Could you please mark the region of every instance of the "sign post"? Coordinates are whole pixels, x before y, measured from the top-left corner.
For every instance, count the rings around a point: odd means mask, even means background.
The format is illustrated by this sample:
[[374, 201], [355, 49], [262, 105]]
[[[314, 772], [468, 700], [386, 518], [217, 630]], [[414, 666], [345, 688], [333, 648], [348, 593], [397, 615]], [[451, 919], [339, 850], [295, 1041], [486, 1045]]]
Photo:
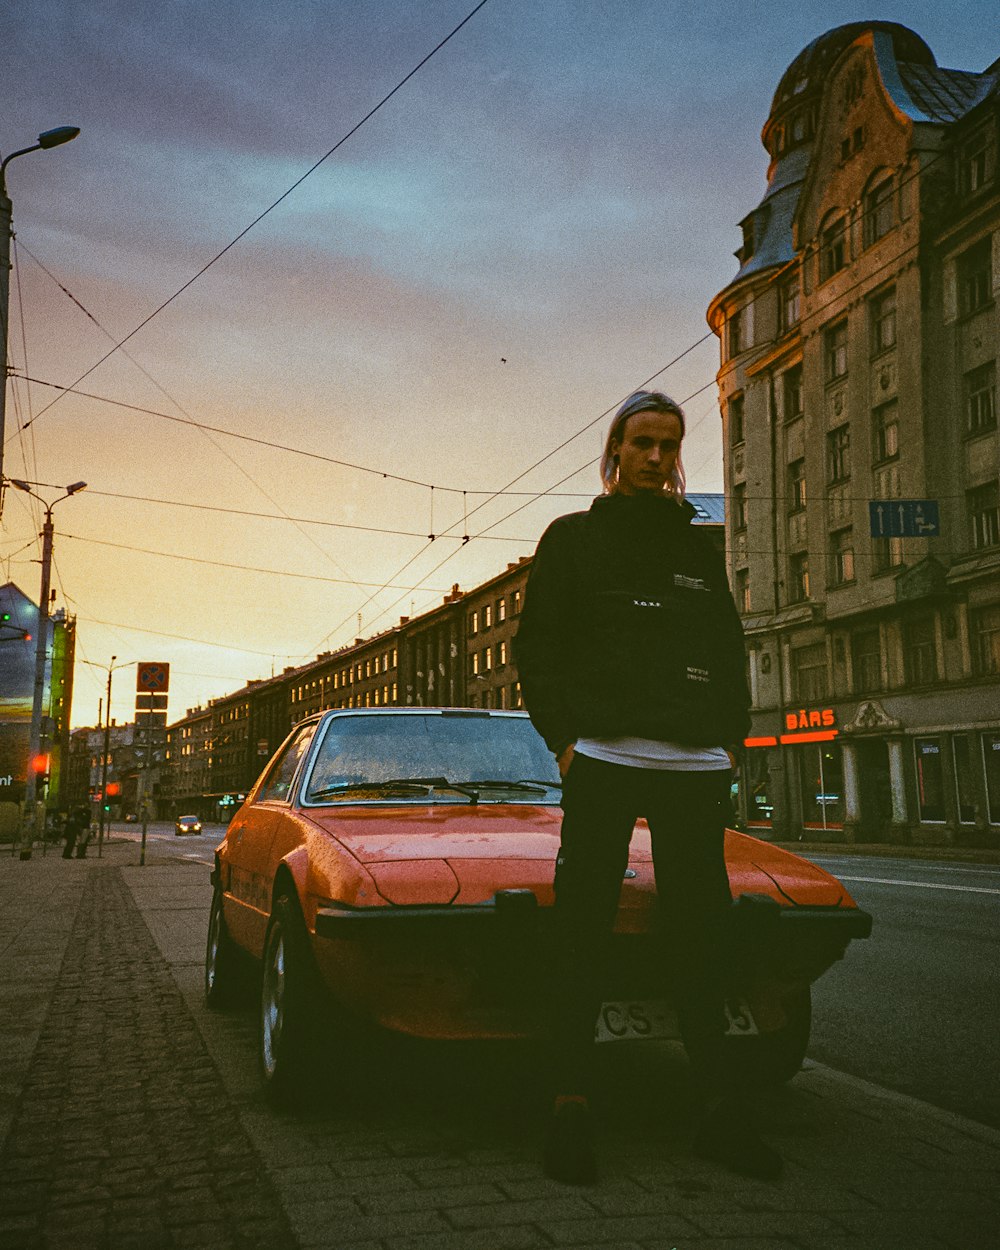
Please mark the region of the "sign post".
[[137, 799], [140, 803], [142, 820], [140, 859], [140, 866], [145, 866], [148, 822], [148, 804], [145, 784], [156, 740], [160, 733], [165, 733], [169, 682], [169, 664], [157, 662], [144, 662], [137, 665], [135, 720], [137, 745], [143, 745], [142, 766], [140, 770]]

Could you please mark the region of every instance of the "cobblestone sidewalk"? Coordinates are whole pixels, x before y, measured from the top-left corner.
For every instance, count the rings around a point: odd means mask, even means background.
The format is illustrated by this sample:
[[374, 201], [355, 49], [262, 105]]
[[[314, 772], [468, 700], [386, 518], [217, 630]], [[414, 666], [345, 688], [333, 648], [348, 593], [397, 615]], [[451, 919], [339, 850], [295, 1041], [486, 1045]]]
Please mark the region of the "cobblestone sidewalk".
[[75, 920], [51, 1000], [0, 1157], [0, 1244], [5, 1248], [108, 1246], [123, 1250], [164, 1246], [283, 1248], [295, 1243], [262, 1164], [243, 1130], [190, 1013], [116, 867], [87, 871]]

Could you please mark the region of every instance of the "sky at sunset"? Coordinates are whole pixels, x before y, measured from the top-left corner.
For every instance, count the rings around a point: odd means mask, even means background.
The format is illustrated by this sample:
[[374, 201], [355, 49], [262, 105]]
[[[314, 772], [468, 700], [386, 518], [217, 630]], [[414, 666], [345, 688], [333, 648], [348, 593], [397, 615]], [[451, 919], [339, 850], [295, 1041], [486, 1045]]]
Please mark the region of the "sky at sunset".
[[[759, 138], [779, 76], [805, 44], [834, 25], [868, 18], [901, 21], [926, 39], [941, 66], [981, 71], [1000, 55], [994, 3], [677, 3], [654, 0], [490, 0], [380, 110], [233, 247], [108, 359], [77, 380], [195, 275], [341, 139], [473, 9], [476, 0], [287, 1], [25, 0], [5, 20], [1, 149], [6, 155], [57, 124], [82, 128], [75, 143], [16, 159], [6, 170], [16, 235], [8, 354], [17, 378], [9, 383], [4, 474], [58, 487], [84, 479], [89, 489], [55, 506], [55, 601], [79, 618], [73, 725], [94, 723], [110, 660], [171, 662], [170, 716], [351, 640], [375, 633], [529, 554], [547, 521], [595, 494], [604, 412], [706, 334], [705, 307], [735, 273], [740, 219], [762, 198], [767, 160]], [[654, 383], [688, 405], [688, 490], [721, 491], [721, 426], [713, 388], [718, 346], [710, 337]], [[0, 540], [1, 578], [38, 597], [38, 517], [26, 495], [7, 489]], [[135, 670], [117, 672], [112, 715], [131, 720]], [[192, 421], [309, 453], [309, 457], [196, 428]]]

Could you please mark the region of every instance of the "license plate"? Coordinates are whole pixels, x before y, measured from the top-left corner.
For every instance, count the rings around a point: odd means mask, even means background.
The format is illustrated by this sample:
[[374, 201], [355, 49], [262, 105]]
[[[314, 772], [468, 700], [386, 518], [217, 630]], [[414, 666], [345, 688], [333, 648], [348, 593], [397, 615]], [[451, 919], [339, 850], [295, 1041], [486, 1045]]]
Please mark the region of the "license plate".
[[[602, 1004], [595, 1028], [595, 1041], [599, 1043], [641, 1040], [679, 1039], [680, 1035], [676, 1012], [662, 1000], [608, 1001]], [[726, 1002], [727, 1036], [742, 1036], [757, 1035], [758, 1029], [749, 1005], [744, 1000], [737, 999]]]

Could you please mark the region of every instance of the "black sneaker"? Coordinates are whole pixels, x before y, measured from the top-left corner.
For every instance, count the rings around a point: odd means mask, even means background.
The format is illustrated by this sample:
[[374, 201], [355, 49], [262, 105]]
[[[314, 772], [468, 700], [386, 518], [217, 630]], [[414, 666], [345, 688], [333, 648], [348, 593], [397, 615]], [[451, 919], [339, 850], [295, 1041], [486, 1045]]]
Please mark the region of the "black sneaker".
[[558, 1099], [546, 1133], [543, 1155], [543, 1167], [547, 1176], [564, 1183], [579, 1185], [593, 1185], [598, 1179], [597, 1161], [591, 1138], [590, 1112], [586, 1100], [575, 1099]]
[[734, 1103], [724, 1101], [710, 1111], [696, 1133], [693, 1146], [694, 1153], [703, 1158], [722, 1165], [735, 1173], [755, 1179], [778, 1180], [783, 1170], [783, 1161], [779, 1153], [761, 1139], [750, 1122], [747, 1112]]

